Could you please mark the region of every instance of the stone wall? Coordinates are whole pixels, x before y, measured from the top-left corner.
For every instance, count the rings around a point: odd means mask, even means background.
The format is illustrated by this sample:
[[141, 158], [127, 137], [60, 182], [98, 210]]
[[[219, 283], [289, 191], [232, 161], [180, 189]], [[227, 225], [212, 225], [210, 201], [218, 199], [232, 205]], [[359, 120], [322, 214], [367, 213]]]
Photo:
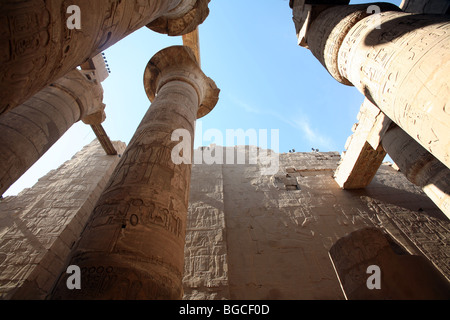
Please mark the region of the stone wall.
[[261, 164], [231, 165], [193, 165], [191, 196], [186, 250], [185, 299], [345, 299], [329, 256], [329, 250], [336, 241], [354, 231], [367, 227], [379, 227], [389, 235], [396, 250], [404, 254], [421, 255], [430, 260], [443, 275], [450, 279], [450, 221], [419, 188], [411, 184], [402, 174], [387, 164], [382, 165], [371, 184], [365, 190], [343, 191], [332, 178], [340, 159], [339, 153], [330, 152], [280, 154], [280, 171], [274, 175], [261, 175]]
[[191, 182], [191, 194], [189, 204], [189, 211], [187, 224], [185, 254], [184, 287], [184, 300], [194, 300], [229, 299], [227, 253], [224, 202], [222, 165], [200, 165], [193, 166]]
[[[52, 288], [55, 282], [63, 270], [67, 256], [82, 230], [98, 198], [119, 160], [119, 156], [107, 156], [99, 143], [95, 140], [80, 151], [70, 160], [57, 169], [50, 172], [42, 178], [30, 189], [26, 189], [16, 197], [7, 197], [0, 202], [0, 299], [43, 299]], [[120, 155], [125, 150], [125, 144], [121, 142], [113, 142]]]
[[[450, 221], [426, 196], [420, 189], [409, 182], [402, 174], [387, 164], [382, 165], [371, 184], [365, 189], [349, 191], [342, 190], [332, 177], [341, 157], [336, 152], [292, 153], [279, 155], [279, 169], [276, 174], [262, 175], [262, 163], [251, 164], [247, 149], [246, 164], [199, 164], [193, 166], [186, 236], [184, 282], [184, 300], [241, 299], [345, 299], [328, 251], [338, 240], [357, 230], [375, 226], [387, 234], [396, 253], [421, 256], [431, 261], [436, 269], [449, 280], [450, 276]], [[78, 153], [74, 158], [41, 179], [33, 188], [24, 190], [19, 196], [3, 199], [0, 203], [0, 299], [44, 299], [63, 270], [68, 253], [84, 227], [86, 220], [119, 159], [113, 156], [106, 156], [96, 140]], [[114, 143], [120, 154], [125, 148], [124, 143]], [[235, 148], [225, 148], [223, 162], [228, 152], [235, 152]]]

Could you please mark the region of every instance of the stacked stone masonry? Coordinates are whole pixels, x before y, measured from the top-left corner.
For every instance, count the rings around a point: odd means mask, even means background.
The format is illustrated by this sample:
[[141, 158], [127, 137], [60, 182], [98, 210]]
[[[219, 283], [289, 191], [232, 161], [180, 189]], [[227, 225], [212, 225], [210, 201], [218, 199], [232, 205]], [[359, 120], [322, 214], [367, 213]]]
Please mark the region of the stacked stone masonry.
[[[437, 272], [450, 280], [450, 221], [426, 196], [420, 188], [414, 185], [390, 165], [383, 164], [367, 188], [353, 191], [342, 190], [332, 178], [340, 160], [338, 152], [292, 153], [279, 155], [279, 170], [276, 174], [262, 175], [262, 163], [251, 164], [247, 149], [246, 164], [193, 164], [187, 223], [183, 283], [185, 300], [242, 299], [345, 299], [328, 253], [331, 247], [340, 239], [355, 231], [372, 226], [384, 231], [404, 254], [423, 257], [432, 262]], [[33, 188], [25, 191], [16, 198], [6, 198], [1, 203], [0, 284], [2, 299], [47, 298], [64, 268], [71, 248], [79, 237], [96, 202], [120, 158], [105, 155], [98, 142], [88, 146], [69, 162], [46, 176]], [[224, 148], [224, 159], [229, 152], [237, 153], [236, 148]], [[124, 145], [115, 143], [115, 147], [123, 153]]]
[[[94, 142], [85, 147], [70, 160], [57, 169], [50, 172], [42, 178], [30, 189], [26, 189], [16, 197], [8, 197], [0, 201], [0, 299], [44, 299], [52, 288], [63, 269], [70, 249], [77, 240], [89, 217], [98, 198], [119, 160], [119, 156], [107, 156], [98, 142]], [[125, 148], [125, 144], [120, 142], [114, 142], [114, 147], [122, 153]]]
[[[276, 175], [261, 176], [261, 164], [251, 165], [194, 165], [193, 169], [185, 253], [185, 299], [296, 299], [345, 299], [328, 254], [329, 250], [336, 241], [354, 231], [369, 227], [379, 228], [389, 235], [393, 242], [409, 254], [421, 256], [432, 262], [437, 271], [450, 280], [450, 221], [426, 196], [419, 187], [415, 186], [389, 164], [383, 164], [366, 189], [347, 191], [340, 188], [332, 177], [340, 161], [340, 156], [337, 152], [321, 153], [280, 153], [280, 170]], [[233, 147], [224, 152], [234, 151]]]
[[[449, 189], [448, 88], [450, 23], [447, 15], [429, 15], [448, 12], [450, 6], [446, 0], [404, 0], [400, 8], [390, 4], [379, 4], [382, 13], [375, 20], [365, 5], [350, 6], [346, 0], [289, 0], [300, 45], [309, 49], [339, 83], [355, 86], [366, 98], [342, 160], [338, 152], [277, 154], [251, 147], [241, 148], [204, 147], [199, 151], [223, 152], [223, 164], [177, 165], [170, 161], [174, 141], [169, 139], [175, 129], [184, 128], [193, 137], [196, 119], [207, 115], [217, 103], [219, 88], [201, 72], [198, 31], [192, 32], [207, 18], [209, 0], [94, 1], [74, 0], [86, 14], [82, 31], [65, 28], [65, 2], [31, 0], [19, 2], [7, 0], [0, 3], [0, 42], [6, 50], [0, 58], [0, 113], [5, 139], [2, 144], [11, 154], [0, 154], [4, 169], [0, 177], [1, 193], [23, 173], [72, 123], [81, 119], [92, 126], [109, 156], [105, 155], [98, 142], [91, 143], [70, 161], [41, 179], [34, 187], [0, 202], [0, 299], [338, 299], [373, 298], [363, 284], [354, 282], [366, 268], [360, 262], [374, 258], [394, 261], [385, 274], [392, 279], [411, 263], [411, 271], [428, 270], [439, 288], [438, 295], [432, 284], [403, 276], [404, 284], [380, 298], [437, 297], [450, 298], [450, 222], [448, 218]], [[169, 47], [156, 54], [148, 64], [144, 78], [145, 89], [152, 105], [126, 150], [123, 142], [111, 144], [100, 124], [105, 117], [100, 91], [96, 99], [77, 94], [62, 99], [70, 102], [60, 105], [60, 116], [49, 113], [59, 79], [75, 74], [89, 78], [96, 55], [142, 26], [170, 35], [183, 35], [186, 46]], [[72, 264], [81, 265], [83, 290], [68, 292], [66, 266]], [[277, 158], [278, 172], [268, 174], [265, 166], [251, 150]], [[381, 162], [388, 151], [402, 172]], [[403, 150], [418, 150], [412, 141], [425, 151], [416, 159]], [[240, 151], [248, 162], [237, 165], [224, 160], [237, 159]], [[29, 129], [33, 114], [40, 120], [33, 133]], [[96, 112], [90, 113], [86, 103], [90, 101]], [[409, 295], [408, 283], [417, 289]], [[30, 145], [27, 135], [36, 139]], [[24, 141], [24, 148], [15, 143]]]

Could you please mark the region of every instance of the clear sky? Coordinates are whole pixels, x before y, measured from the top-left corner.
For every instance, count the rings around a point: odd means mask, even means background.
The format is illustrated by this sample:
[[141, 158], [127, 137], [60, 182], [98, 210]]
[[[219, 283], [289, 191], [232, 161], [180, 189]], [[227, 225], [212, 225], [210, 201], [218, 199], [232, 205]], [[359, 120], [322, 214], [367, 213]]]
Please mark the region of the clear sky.
[[[210, 15], [200, 27], [201, 66], [205, 74], [213, 79], [221, 90], [219, 102], [213, 111], [201, 120], [202, 132], [197, 132], [196, 147], [216, 142], [203, 139], [202, 133], [209, 129], [220, 130], [225, 138], [227, 129], [259, 130], [267, 129], [270, 137], [270, 130], [277, 129], [280, 137], [279, 152], [286, 152], [294, 148], [297, 152], [309, 152], [313, 148], [323, 151], [344, 151], [344, 147], [364, 98], [356, 88], [342, 85], [332, 78], [309, 50], [298, 46], [292, 16], [287, 0], [212, 0], [209, 5]], [[143, 87], [143, 73], [150, 58], [157, 52], [169, 46], [182, 44], [182, 38], [158, 34], [146, 28], [142, 28], [105, 51], [111, 74], [103, 84], [107, 118], [103, 125], [110, 138], [128, 143], [150, 104]], [[79, 121], [4, 195], [15, 195], [24, 188], [32, 186], [39, 178], [69, 159], [85, 145], [94, 140], [95, 136], [90, 127]], [[351, 4], [373, 2], [369, 1], [351, 1]], [[388, 1], [400, 6], [401, 0]]]

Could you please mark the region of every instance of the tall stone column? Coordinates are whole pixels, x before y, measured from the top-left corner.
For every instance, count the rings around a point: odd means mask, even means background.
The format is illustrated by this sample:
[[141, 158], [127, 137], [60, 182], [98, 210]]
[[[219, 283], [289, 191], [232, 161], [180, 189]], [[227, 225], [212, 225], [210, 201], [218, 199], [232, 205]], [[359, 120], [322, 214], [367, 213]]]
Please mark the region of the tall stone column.
[[390, 156], [409, 181], [422, 188], [423, 190], [438, 207], [450, 218], [450, 169], [448, 168], [426, 150], [398, 126], [393, 124], [385, 134], [382, 140], [382, 146]]
[[91, 117], [96, 114], [104, 114], [103, 91], [101, 84], [94, 80], [88, 80], [83, 73], [75, 69], [65, 76], [41, 91], [27, 101], [10, 112], [0, 117], [0, 196], [19, 178], [77, 121]]
[[68, 290], [66, 286], [67, 274], [62, 275], [51, 298], [60, 299], [182, 299], [182, 280], [186, 222], [189, 196], [191, 163], [175, 164], [172, 159], [173, 149], [181, 142], [172, 140], [173, 131], [180, 129], [190, 134], [190, 155], [193, 147], [195, 120], [207, 114], [217, 104], [219, 91], [212, 80], [203, 74], [192, 51], [188, 47], [174, 46], [160, 51], [150, 60], [145, 73], [145, 87], [152, 104], [139, 126], [105, 190], [97, 203], [89, 222], [71, 255], [69, 264], [81, 267], [81, 290]]
[[[305, 0], [296, 0], [291, 2], [298, 31], [300, 44], [309, 48], [335, 79], [344, 84], [353, 85], [392, 120], [438, 159], [450, 168], [450, 137], [449, 133], [450, 114], [449, 109], [450, 89], [447, 84], [450, 71], [450, 17], [443, 15], [418, 15], [401, 12], [394, 6], [389, 4], [373, 3], [365, 5], [325, 7], [305, 4]], [[370, 15], [377, 9], [384, 11], [379, 14]], [[327, 2], [306, 0], [307, 3]], [[302, 13], [308, 18], [302, 20]]]
[[[24, 102], [51, 83], [136, 30], [162, 18], [167, 24], [176, 25], [170, 29], [172, 35], [179, 35], [192, 31], [205, 19], [209, 12], [207, 7], [209, 0], [129, 0], [125, 1], [109, 0], [95, 1], [89, 0], [55, 1], [29, 0], [25, 1], [1, 0], [0, 5], [0, 115]], [[68, 7], [78, 5], [80, 29], [72, 28], [71, 23], [77, 12]], [[156, 30], [164, 32], [164, 28], [160, 27]], [[71, 28], [67, 27], [68, 21]]]

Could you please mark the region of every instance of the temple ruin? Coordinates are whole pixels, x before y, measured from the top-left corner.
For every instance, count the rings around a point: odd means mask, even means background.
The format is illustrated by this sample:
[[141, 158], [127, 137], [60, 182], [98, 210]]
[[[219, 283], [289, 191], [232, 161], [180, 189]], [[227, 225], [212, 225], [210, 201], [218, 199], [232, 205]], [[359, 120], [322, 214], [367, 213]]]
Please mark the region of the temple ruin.
[[[66, 2], [29, 0], [24, 2], [4, 1], [0, 4], [0, 102], [0, 196], [15, 182], [78, 120], [91, 127], [97, 138], [72, 158], [17, 196], [0, 199], [0, 300], [291, 300], [450, 299], [450, 86], [450, 3], [446, 0], [406, 0], [398, 7], [390, 3], [350, 4], [349, 0], [289, 0], [300, 50], [310, 50], [331, 76], [343, 85], [353, 86], [365, 97], [344, 153], [319, 151], [279, 153], [254, 146], [206, 146], [193, 150], [196, 120], [212, 113], [222, 94], [212, 75], [202, 71], [198, 26], [208, 18], [210, 0], [71, 1], [85, 13], [82, 33], [66, 27]], [[170, 36], [182, 37], [183, 45], [164, 47], [149, 60], [142, 81], [150, 106], [129, 144], [111, 140], [102, 125], [106, 115], [102, 83], [110, 74], [102, 52], [141, 27]], [[80, 269], [81, 289], [69, 288], [69, 265]], [[190, 138], [190, 149], [176, 149], [175, 132]], [[267, 172], [268, 159], [277, 161], [277, 172]], [[211, 163], [204, 155], [221, 160]], [[384, 162], [387, 154], [395, 163]], [[174, 154], [183, 161], [174, 163]]]

